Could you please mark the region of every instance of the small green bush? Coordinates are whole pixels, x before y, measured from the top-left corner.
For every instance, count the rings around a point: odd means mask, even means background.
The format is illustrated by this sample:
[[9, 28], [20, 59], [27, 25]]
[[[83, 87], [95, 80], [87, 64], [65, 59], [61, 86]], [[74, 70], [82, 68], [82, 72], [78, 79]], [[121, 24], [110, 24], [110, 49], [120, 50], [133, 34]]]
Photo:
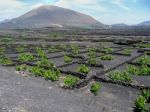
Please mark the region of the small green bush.
[[142, 92], [140, 96], [136, 99], [135, 104], [136, 110], [139, 112], [149, 112], [150, 111], [150, 107], [148, 107], [146, 103], [149, 103], [150, 99], [150, 90], [149, 89], [145, 89], [143, 90], [142, 91]]
[[22, 62], [35, 61], [37, 59], [30, 53], [22, 53], [18, 56], [18, 60]]
[[130, 55], [132, 51], [131, 49], [127, 48], [128, 49], [124, 49], [123, 52], [125, 54]]
[[58, 80], [60, 75], [60, 71], [58, 70], [51, 69], [47, 70], [38, 66], [34, 66], [36, 67], [32, 67], [29, 71], [37, 77], [39, 77], [37, 76], [43, 77], [47, 80], [51, 80], [54, 81]]
[[114, 71], [113, 73], [109, 75], [110, 79], [112, 79], [114, 81], [120, 81], [127, 82], [131, 82], [132, 80], [131, 76], [127, 73], [129, 72], [122, 71], [124, 72], [116, 71]]
[[51, 46], [48, 50], [49, 53], [52, 53], [58, 51], [60, 49], [58, 49], [53, 46]]
[[[103, 52], [105, 52], [105, 53], [110, 53], [113, 52], [113, 48], [104, 47], [102, 50]], [[101, 49], [100, 49], [101, 50]]]
[[149, 89], [145, 89], [142, 91], [142, 95], [147, 101], [150, 100], [150, 90]]
[[28, 68], [28, 66], [24, 64], [22, 65], [18, 65], [15, 67], [16, 71], [26, 71]]
[[99, 83], [93, 83], [90, 90], [94, 95], [97, 95], [99, 90], [100, 90], [101, 86]]
[[136, 66], [132, 65], [128, 65], [130, 66], [127, 66], [127, 72], [128, 72], [133, 75], [139, 75], [139, 70]]
[[65, 63], [69, 63], [73, 61], [74, 60], [70, 57], [66, 55], [64, 57], [64, 61]]
[[6, 43], [11, 42], [13, 41], [12, 38], [10, 38], [4, 37], [6, 38], [2, 38], [0, 41], [1, 42], [8, 42]]
[[81, 73], [88, 74], [90, 70], [86, 65], [82, 64], [77, 68], [77, 71]]
[[37, 62], [37, 66], [40, 67], [44, 67], [53, 68], [54, 66], [54, 65], [50, 60], [43, 58], [42, 58], [38, 61]]
[[150, 75], [150, 67], [149, 67], [146, 65], [142, 65], [139, 69], [140, 73], [138, 74], [144, 76], [145, 75], [146, 76]]
[[150, 67], [146, 66], [148, 65], [143, 65], [139, 67], [137, 67], [133, 65], [129, 65], [127, 68], [127, 72], [133, 75], [145, 76], [150, 75]]
[[137, 62], [143, 65], [145, 65], [150, 64], [150, 57], [149, 56], [145, 54], [145, 55], [139, 58], [138, 58]]
[[78, 55], [80, 51], [77, 45], [71, 45], [71, 51], [72, 55]]
[[111, 55], [107, 54], [109, 55], [105, 55], [101, 57], [101, 60], [105, 60], [109, 61], [113, 60], [113, 59], [112, 55]]
[[43, 52], [45, 51], [40, 48], [38, 47], [37, 46], [36, 51], [37, 53], [40, 58], [47, 58], [47, 56], [45, 52]]
[[135, 103], [136, 109], [140, 112], [148, 112], [150, 110], [146, 105], [146, 100], [143, 96], [139, 96], [136, 100]]
[[88, 60], [88, 64], [93, 64], [94, 66], [97, 62], [96, 63], [96, 58], [89, 58]]
[[22, 52], [26, 49], [22, 47], [18, 47], [15, 49], [19, 52]]
[[6, 48], [5, 47], [1, 47], [0, 50], [0, 55], [4, 55], [4, 52]]
[[4, 55], [1, 55], [0, 58], [0, 64], [6, 65], [13, 64], [12, 60], [8, 57]]
[[107, 48], [105, 49], [106, 53], [110, 53], [113, 52], [113, 48]]
[[60, 44], [55, 46], [56, 50], [60, 50], [58, 51], [63, 50], [65, 51], [67, 49], [67, 45], [64, 45]]
[[41, 68], [37, 66], [33, 67], [31, 67], [29, 71], [37, 77], [39, 76], [43, 77], [44, 75], [44, 68]]
[[91, 58], [95, 58], [96, 56], [96, 54], [95, 49], [90, 48], [92, 49], [90, 49], [89, 47], [88, 52], [88, 57]]
[[150, 43], [138, 43], [133, 45], [135, 46], [133, 47], [144, 48], [150, 48]]
[[56, 81], [59, 79], [60, 75], [60, 71], [59, 70], [53, 71], [55, 70], [45, 70], [44, 74], [44, 78], [47, 80]]
[[64, 82], [65, 86], [70, 87], [72, 87], [78, 83], [80, 79], [79, 78], [74, 76], [69, 75], [65, 77]]

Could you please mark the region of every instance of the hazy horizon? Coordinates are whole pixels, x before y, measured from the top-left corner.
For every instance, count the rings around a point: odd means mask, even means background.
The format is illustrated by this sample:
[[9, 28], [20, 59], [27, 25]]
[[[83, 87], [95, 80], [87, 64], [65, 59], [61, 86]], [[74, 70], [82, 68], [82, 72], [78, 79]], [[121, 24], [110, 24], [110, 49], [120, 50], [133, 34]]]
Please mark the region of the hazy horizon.
[[53, 5], [70, 9], [89, 15], [101, 22], [105, 24], [112, 24], [123, 23], [131, 25], [133, 24], [137, 24], [144, 21], [149, 21], [150, 19], [150, 13], [149, 15], [150, 9], [150, 0], [93, 0], [95, 1], [91, 0], [10, 0], [4, 1], [0, 0], [1, 4], [0, 5], [0, 15], [1, 13], [0, 21], [4, 21], [3, 20], [15, 18], [22, 15], [27, 12], [33, 9], [43, 5]]

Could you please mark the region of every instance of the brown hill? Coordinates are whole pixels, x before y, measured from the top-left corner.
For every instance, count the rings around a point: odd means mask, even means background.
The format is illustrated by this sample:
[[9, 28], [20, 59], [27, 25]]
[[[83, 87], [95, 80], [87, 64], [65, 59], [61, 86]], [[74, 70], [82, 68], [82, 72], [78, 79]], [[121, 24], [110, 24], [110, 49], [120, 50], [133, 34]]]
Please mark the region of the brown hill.
[[102, 27], [106, 26], [104, 25], [98, 21], [93, 18], [89, 16], [72, 10], [59, 7], [55, 6], [48, 5], [46, 6], [42, 6], [38, 8], [34, 9], [19, 17], [11, 20], [7, 22], [3, 23], [0, 24], [0, 27], [5, 28], [23, 28], [42, 27], [59, 26], [57, 27], [66, 26], [88, 27], [98, 27]]

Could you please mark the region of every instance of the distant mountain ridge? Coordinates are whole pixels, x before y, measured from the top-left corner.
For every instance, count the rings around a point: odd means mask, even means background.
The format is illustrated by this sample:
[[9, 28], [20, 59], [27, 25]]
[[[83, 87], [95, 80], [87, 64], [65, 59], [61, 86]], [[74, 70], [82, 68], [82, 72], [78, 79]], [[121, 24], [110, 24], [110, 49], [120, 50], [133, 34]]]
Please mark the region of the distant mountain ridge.
[[59, 7], [55, 6], [47, 5], [46, 6], [42, 6], [38, 8], [34, 9], [19, 17], [6, 22], [4, 22], [0, 23], [0, 27], [5, 28], [25, 28], [43, 27], [60, 26], [58, 27], [65, 26], [69, 26], [86, 27], [104, 27], [105, 25], [96, 20], [90, 16], [77, 12], [72, 10]]
[[0, 22], [1, 23], [6, 23], [10, 21], [12, 19], [6, 19]]
[[117, 24], [110, 25], [114, 28], [125, 28], [130, 26], [124, 23], [119, 23]]
[[150, 21], [145, 21], [143, 22], [142, 22], [136, 25], [141, 26], [150, 26]]
[[142, 22], [138, 24], [132, 25], [128, 25], [124, 23], [121, 23], [110, 25], [111, 28], [127, 28], [140, 27], [150, 27], [150, 21], [145, 21], [143, 22]]

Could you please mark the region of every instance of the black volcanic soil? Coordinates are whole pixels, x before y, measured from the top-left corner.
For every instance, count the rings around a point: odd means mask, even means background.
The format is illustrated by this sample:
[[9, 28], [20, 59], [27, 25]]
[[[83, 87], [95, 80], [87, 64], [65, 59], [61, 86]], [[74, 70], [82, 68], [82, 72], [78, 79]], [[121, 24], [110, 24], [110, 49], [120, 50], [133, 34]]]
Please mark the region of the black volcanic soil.
[[[133, 44], [140, 41], [150, 43], [150, 39], [149, 36], [129, 36], [103, 35], [97, 34], [97, 36], [93, 30], [84, 30], [78, 29], [78, 31], [71, 29], [55, 29], [45, 28], [43, 29], [32, 29], [0, 30], [0, 48], [6, 47], [4, 54], [12, 59], [16, 59], [15, 63], [18, 63], [17, 57], [20, 53], [16, 52], [16, 48], [22, 45], [26, 45], [26, 51], [33, 53], [34, 55], [38, 55], [37, 54], [34, 49], [39, 46], [44, 50], [49, 59], [55, 64], [57, 69], [60, 69], [61, 75], [59, 80], [55, 82], [52, 82], [41, 77], [36, 77], [32, 74], [26, 74], [19, 73], [15, 71], [15, 66], [13, 65], [4, 66], [0, 65], [0, 112], [133, 112], [135, 105], [134, 103], [136, 98], [140, 95], [141, 88], [150, 88], [150, 76], [139, 76], [133, 75], [132, 77], [133, 83], [129, 84], [126, 84], [122, 82], [118, 83], [117, 81], [113, 82], [108, 76], [109, 73], [116, 70], [124, 71], [126, 67], [129, 62], [134, 62], [136, 59], [144, 54], [144, 49], [143, 47], [142, 52], [138, 52], [138, 48], [133, 47]], [[87, 64], [88, 54], [88, 48], [99, 48], [100, 50], [104, 50], [103, 47], [107, 47], [115, 49], [110, 53], [103, 53], [99, 51], [96, 51], [96, 61], [98, 65], [102, 65], [105, 67], [99, 66], [95, 66]], [[63, 57], [66, 54], [70, 54], [70, 46], [67, 45], [72, 45], [74, 44], [79, 47], [80, 51], [77, 56], [72, 56], [74, 62], [67, 64], [65, 63]], [[72, 88], [63, 88], [63, 80], [67, 75], [78, 76], [81, 80]], [[101, 88], [97, 96], [93, 95], [90, 91], [90, 87], [93, 82], [97, 82], [101, 84]], [[59, 52], [49, 53], [48, 49], [52, 45], [66, 45], [67, 50], [59, 50]], [[86, 63], [90, 70], [88, 75], [78, 73], [77, 68], [80, 64]], [[105, 61], [100, 59], [101, 55], [111, 54], [115, 59], [110, 61]], [[118, 53], [122, 53], [124, 48], [129, 48], [133, 49], [130, 55], [123, 55]], [[13, 42], [1, 42], [1, 39], [8, 37], [8, 33]], [[53, 37], [50, 33], [52, 32], [60, 32], [63, 34], [61, 36]], [[31, 61], [25, 64], [29, 65], [36, 62], [35, 61]], [[124, 44], [115, 42], [119, 40], [127, 43]], [[133, 42], [130, 46], [129, 42]], [[33, 48], [33, 49], [28, 49], [29, 48]]]
[[56, 86], [52, 83], [48, 82], [41, 78], [29, 77], [23, 77], [18, 74], [16, 74], [12, 68], [7, 68], [0, 66], [0, 98], [0, 111], [3, 112], [11, 112], [9, 111], [16, 112], [75, 112], [101, 112], [99, 111], [108, 112], [132, 112], [132, 110], [133, 102], [138, 94], [138, 91], [134, 89], [124, 87], [115, 85], [113, 84], [108, 84], [102, 83], [102, 88], [98, 96], [95, 97], [94, 95], [89, 92], [89, 89], [84, 89], [89, 87], [88, 86], [79, 90], [65, 90], [60, 88]]

